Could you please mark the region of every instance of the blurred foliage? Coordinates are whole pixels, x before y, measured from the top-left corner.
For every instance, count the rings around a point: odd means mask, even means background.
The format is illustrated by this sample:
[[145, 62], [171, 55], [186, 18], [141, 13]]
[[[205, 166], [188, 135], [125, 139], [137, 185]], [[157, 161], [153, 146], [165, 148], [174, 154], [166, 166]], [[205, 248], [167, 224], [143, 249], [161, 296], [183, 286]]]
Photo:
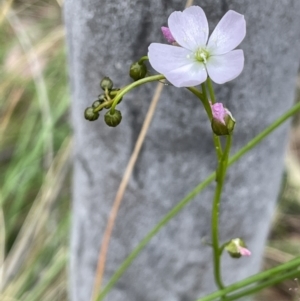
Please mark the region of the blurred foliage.
[[1, 283], [0, 300], [20, 300], [24, 301], [45, 300], [67, 300], [66, 267], [68, 252], [70, 209], [70, 154], [72, 141], [68, 115], [69, 102], [64, 35], [61, 12], [61, 5], [59, 1], [25, 0], [23, 1], [5, 1], [1, 3], [0, 58], [2, 67], [0, 73], [0, 162], [1, 166], [0, 181], [1, 185], [0, 196], [0, 259], [1, 263], [0, 278]]
[[[292, 259], [295, 256], [299, 255], [300, 237], [300, 150], [300, 113], [293, 118], [292, 127], [290, 133], [290, 139], [285, 160], [285, 172], [283, 177], [281, 193], [279, 197], [278, 204], [271, 233], [270, 233], [268, 246], [266, 247], [265, 254], [264, 267], [269, 268]], [[298, 279], [292, 279], [262, 292], [257, 297], [256, 301], [274, 300], [283, 301], [300, 301], [300, 286]], [[300, 102], [300, 75], [297, 82], [296, 101]]]

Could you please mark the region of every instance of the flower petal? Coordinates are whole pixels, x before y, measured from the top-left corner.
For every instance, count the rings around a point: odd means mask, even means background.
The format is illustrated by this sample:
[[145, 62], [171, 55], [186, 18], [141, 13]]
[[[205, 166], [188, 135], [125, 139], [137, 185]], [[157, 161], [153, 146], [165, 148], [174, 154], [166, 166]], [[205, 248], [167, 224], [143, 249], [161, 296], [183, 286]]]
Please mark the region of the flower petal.
[[154, 69], [160, 73], [165, 74], [165, 73], [191, 63], [193, 61], [187, 57], [192, 53], [190, 51], [185, 49], [181, 47], [163, 44], [157, 43], [151, 43], [148, 49], [148, 53], [149, 61], [151, 65]]
[[211, 104], [212, 115], [214, 119], [225, 125], [226, 124], [224, 118], [227, 112], [222, 103], [214, 103], [216, 104]]
[[199, 85], [207, 80], [207, 73], [204, 64], [197, 62], [198, 63], [194, 63], [187, 65], [183, 66], [177, 69], [175, 69], [165, 74], [167, 80], [175, 86], [178, 87], [191, 87]]
[[192, 53], [191, 52], [181, 47], [155, 43], [152, 43], [149, 47], [148, 55], [151, 66], [158, 72], [163, 74], [167, 79], [170, 83], [177, 87], [188, 87], [197, 85], [204, 82], [207, 77], [207, 73], [205, 67], [203, 63], [196, 62], [188, 56]]
[[222, 84], [231, 80], [235, 78], [242, 72], [244, 65], [244, 55], [243, 50], [234, 50], [222, 55], [210, 56], [206, 65], [207, 71], [209, 76], [214, 82], [218, 84]]
[[211, 35], [208, 42], [207, 48], [214, 55], [227, 53], [237, 47], [241, 43], [244, 38], [246, 34], [246, 24], [244, 16], [234, 11], [230, 10], [223, 17], [217, 25], [215, 29]]
[[169, 16], [168, 23], [169, 28], [174, 38], [178, 44], [185, 48], [193, 51], [200, 47], [205, 47], [208, 37], [209, 30], [206, 16], [203, 10], [198, 6], [191, 6], [182, 12], [178, 11], [174, 12]]
[[242, 247], [239, 247], [239, 251], [242, 256], [251, 256], [251, 251], [246, 248]]

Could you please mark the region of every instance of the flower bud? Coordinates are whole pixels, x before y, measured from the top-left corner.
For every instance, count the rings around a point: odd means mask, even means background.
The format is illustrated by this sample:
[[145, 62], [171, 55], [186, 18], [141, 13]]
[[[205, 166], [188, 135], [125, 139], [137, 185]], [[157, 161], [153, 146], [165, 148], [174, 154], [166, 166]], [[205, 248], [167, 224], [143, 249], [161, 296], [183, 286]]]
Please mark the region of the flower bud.
[[172, 44], [176, 43], [176, 41], [173, 36], [169, 28], [167, 27], [163, 27], [165, 26], [161, 27], [161, 32], [162, 30], [163, 35], [168, 42], [168, 43]]
[[214, 103], [216, 104], [211, 104], [212, 114], [212, 119], [211, 124], [213, 132], [218, 136], [227, 135], [231, 134], [234, 129], [235, 124], [235, 120], [232, 115], [230, 111], [224, 107], [222, 103]]
[[[95, 108], [96, 108], [101, 105], [101, 101], [97, 100], [93, 102], [92, 107]], [[98, 111], [101, 111], [103, 110], [103, 108], [100, 110]]]
[[246, 247], [245, 243], [242, 239], [238, 238], [234, 239], [233, 239], [226, 244], [225, 249], [229, 254], [232, 258], [239, 258], [242, 256], [250, 256], [251, 254], [251, 253]]
[[99, 112], [94, 112], [94, 111], [93, 107], [87, 107], [84, 113], [85, 120], [86, 119], [90, 121], [93, 121], [98, 119], [99, 115]]
[[143, 63], [135, 62], [130, 67], [130, 69], [129, 74], [132, 79], [136, 81], [145, 77], [147, 73], [147, 69], [146, 65], [142, 62]]
[[99, 100], [101, 104], [106, 101], [105, 94], [101, 94], [99, 95], [98, 96], [98, 102]]
[[100, 86], [103, 90], [108, 89], [106, 90], [111, 90], [113, 88], [113, 84], [112, 80], [108, 77], [104, 77], [101, 81], [100, 84]]
[[120, 111], [119, 110], [115, 110], [114, 113], [111, 113], [111, 110], [105, 114], [105, 121], [107, 125], [111, 127], [115, 127], [120, 124], [121, 120], [122, 120], [122, 116]]

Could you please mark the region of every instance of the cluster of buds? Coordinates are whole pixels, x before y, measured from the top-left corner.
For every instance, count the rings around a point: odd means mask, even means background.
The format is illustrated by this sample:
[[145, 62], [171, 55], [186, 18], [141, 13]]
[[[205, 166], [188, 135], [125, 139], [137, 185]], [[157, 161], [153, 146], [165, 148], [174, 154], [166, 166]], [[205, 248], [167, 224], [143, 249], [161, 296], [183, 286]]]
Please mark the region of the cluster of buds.
[[[113, 101], [111, 100], [116, 96], [120, 89], [116, 88], [113, 88], [113, 84], [112, 80], [108, 77], [104, 77], [100, 82], [100, 86], [105, 93], [98, 95], [98, 97], [93, 103], [91, 107], [86, 108], [84, 115], [85, 119], [92, 121], [99, 119], [99, 112], [104, 109], [110, 109]], [[104, 119], [107, 125], [112, 127], [116, 127], [121, 122], [122, 118], [121, 112], [115, 109], [113, 113], [110, 110], [105, 113]], [[118, 103], [118, 104], [122, 101], [122, 97]]]
[[[84, 114], [85, 119], [91, 121], [97, 120], [99, 117], [99, 112], [105, 109], [110, 110], [105, 114], [104, 119], [108, 126], [115, 127], [121, 123], [122, 117], [121, 112], [115, 108], [111, 109], [114, 97], [119, 93], [120, 89], [116, 88], [113, 88], [113, 81], [109, 77], [105, 77], [100, 81], [100, 86], [105, 93], [98, 95], [98, 98], [93, 102], [91, 106], [86, 108]], [[130, 67], [129, 74], [131, 78], [135, 81], [144, 78], [147, 74], [147, 68], [144, 62], [145, 58], [141, 58], [138, 62], [133, 63]], [[122, 97], [118, 102], [118, 105], [122, 101]]]

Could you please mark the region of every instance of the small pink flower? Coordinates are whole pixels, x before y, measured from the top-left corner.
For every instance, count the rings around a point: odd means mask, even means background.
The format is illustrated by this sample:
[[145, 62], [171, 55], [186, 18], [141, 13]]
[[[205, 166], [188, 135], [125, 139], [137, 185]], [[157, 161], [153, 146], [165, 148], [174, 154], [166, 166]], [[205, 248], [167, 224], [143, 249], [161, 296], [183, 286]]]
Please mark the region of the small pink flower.
[[168, 27], [171, 35], [179, 46], [152, 43], [149, 47], [148, 55], [151, 66], [158, 72], [163, 74], [171, 84], [177, 87], [189, 87], [198, 85], [206, 81], [208, 75], [216, 84], [222, 84], [235, 78], [242, 72], [244, 65], [244, 55], [242, 50], [233, 50], [240, 44], [244, 38], [246, 33], [246, 23], [243, 15], [231, 10], [225, 14], [216, 27], [208, 40], [209, 31], [207, 18], [203, 10], [198, 6], [192, 6], [181, 12], [177, 11], [172, 13], [169, 17], [168, 22]]
[[251, 251], [246, 248], [240, 246], [238, 247], [239, 253], [243, 256], [251, 256]]
[[171, 30], [167, 27], [161, 27], [161, 32], [162, 30], [163, 35], [168, 42], [169, 43], [171, 44], [176, 43], [176, 42], [170, 31]]

